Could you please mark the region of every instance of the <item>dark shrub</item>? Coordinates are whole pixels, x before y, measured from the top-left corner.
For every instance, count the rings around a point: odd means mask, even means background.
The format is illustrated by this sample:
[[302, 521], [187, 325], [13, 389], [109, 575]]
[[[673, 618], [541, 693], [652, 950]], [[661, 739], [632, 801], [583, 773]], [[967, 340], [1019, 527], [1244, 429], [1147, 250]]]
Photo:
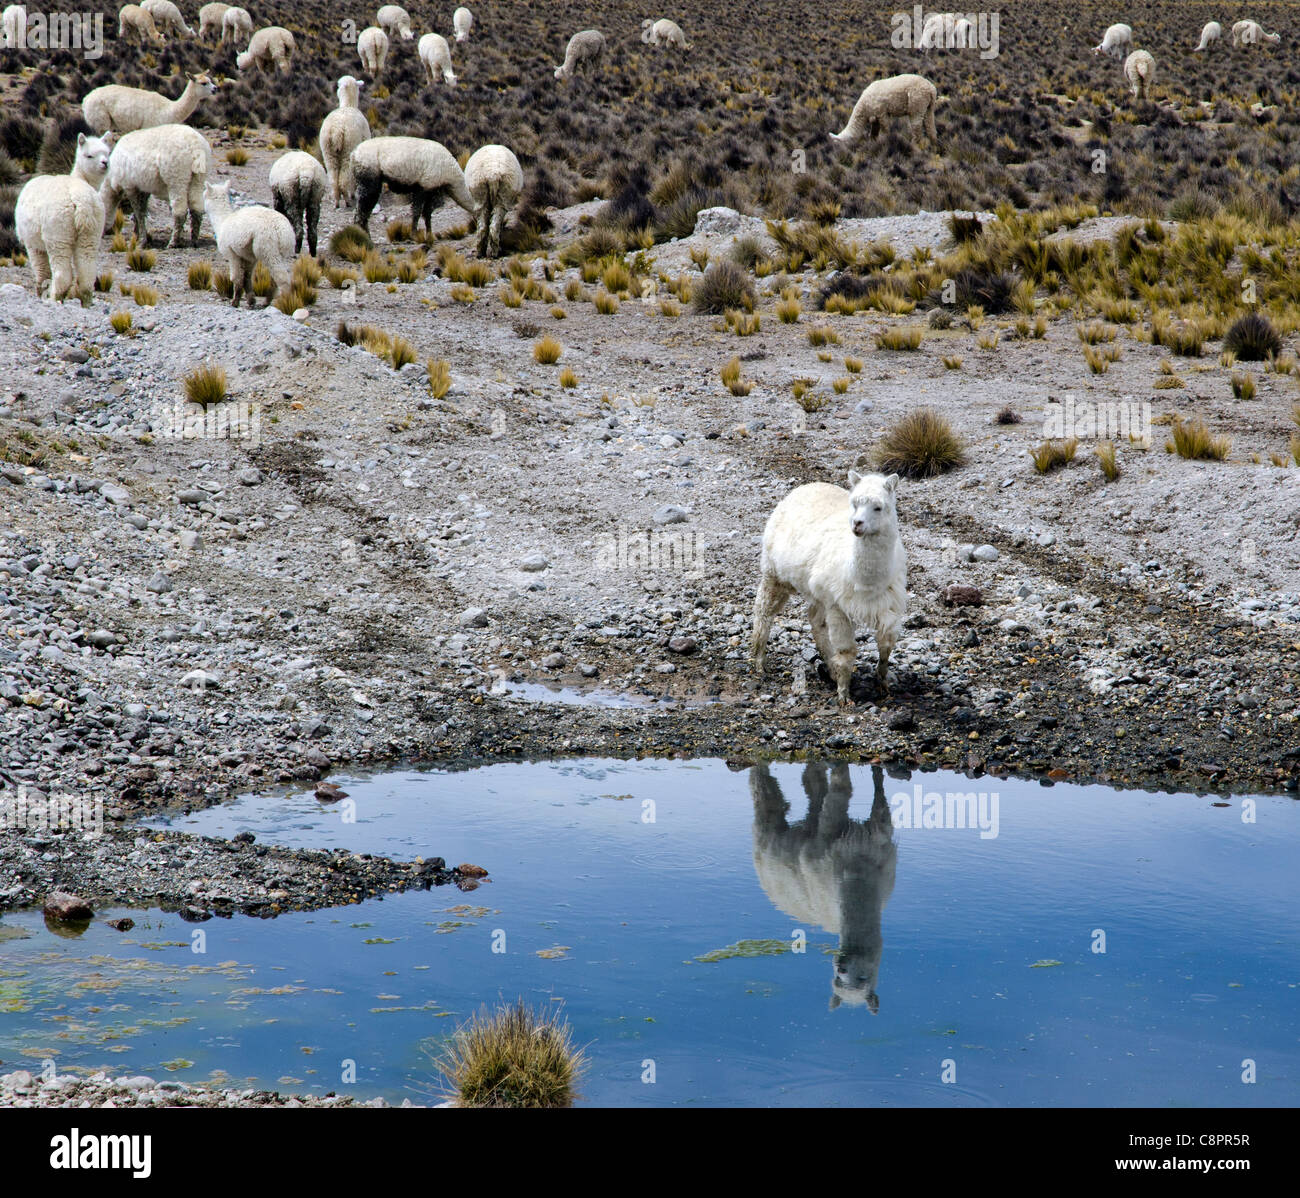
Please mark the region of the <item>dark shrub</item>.
[[1281, 337], [1267, 317], [1258, 313], [1248, 313], [1237, 320], [1226, 332], [1222, 348], [1233, 353], [1240, 361], [1261, 361], [1278, 354], [1282, 345]]

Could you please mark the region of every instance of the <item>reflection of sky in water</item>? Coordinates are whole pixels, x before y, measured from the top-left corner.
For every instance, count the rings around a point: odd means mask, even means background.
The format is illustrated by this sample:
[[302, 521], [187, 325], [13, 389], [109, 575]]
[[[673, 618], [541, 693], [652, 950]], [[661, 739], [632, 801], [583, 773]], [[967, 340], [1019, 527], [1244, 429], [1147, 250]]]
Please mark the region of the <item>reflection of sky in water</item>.
[[[997, 790], [998, 836], [982, 840], [977, 830], [893, 828], [894, 846], [862, 830], [872, 811], [872, 770], [853, 766], [848, 807], [843, 773], [809, 774], [824, 840], [809, 845], [791, 825], [806, 819], [810, 803], [801, 765], [777, 765], [751, 796], [751, 771], [731, 772], [720, 762], [566, 762], [336, 779], [358, 804], [355, 825], [307, 793], [262, 796], [176, 820], [174, 826], [221, 836], [249, 828], [260, 840], [482, 863], [493, 879], [470, 894], [446, 887], [328, 911], [186, 924], [174, 915], [136, 911], [137, 927], [124, 935], [96, 923], [80, 940], [52, 937], [34, 912], [0, 922], [0, 1069], [35, 1068], [56, 1050], [59, 1066], [251, 1085], [422, 1099], [435, 1084], [426, 1051], [482, 1003], [516, 998], [562, 1006], [593, 1063], [583, 1093], [601, 1104], [1090, 1105], [1294, 1105], [1300, 1098], [1300, 951], [1295, 940], [1293, 864], [1300, 805], [1283, 798], [1258, 798], [1256, 823], [1242, 823], [1242, 799], [1214, 808], [1211, 799], [935, 774], [883, 779], [883, 797], [896, 811], [920, 781], [924, 792]], [[837, 961], [862, 988], [831, 1010]], [[1243, 1058], [1257, 1061], [1257, 1085], [1240, 1083]], [[807, 934], [806, 953], [787, 951], [798, 927]], [[346, 1060], [356, 1061], [356, 1087], [340, 1083]], [[945, 1059], [956, 1062], [956, 1084], [941, 1083]], [[655, 1061], [656, 1084], [641, 1083], [644, 1060]], [[1095, 928], [1105, 931], [1106, 954], [1091, 952]], [[194, 932], [206, 935], [206, 954], [190, 952]], [[495, 930], [505, 930], [506, 953], [491, 951]]]

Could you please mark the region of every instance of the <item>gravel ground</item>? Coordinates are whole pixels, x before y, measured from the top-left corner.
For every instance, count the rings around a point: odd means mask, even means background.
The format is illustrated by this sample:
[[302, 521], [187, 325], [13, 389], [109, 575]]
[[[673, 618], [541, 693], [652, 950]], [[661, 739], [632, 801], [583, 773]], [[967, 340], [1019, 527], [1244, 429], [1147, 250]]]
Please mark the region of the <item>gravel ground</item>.
[[[164, 293], [156, 309], [98, 297], [93, 308], [37, 303], [25, 271], [0, 270], [0, 467], [0, 795], [33, 788], [102, 810], [108, 831], [99, 839], [42, 830], [0, 838], [0, 909], [40, 902], [43, 888], [80, 889], [91, 899], [269, 912], [457, 878], [413, 865], [136, 834], [123, 825], [162, 808], [194, 808], [277, 782], [321, 779], [337, 765], [556, 754], [749, 756], [806, 753], [1161, 788], [1295, 790], [1300, 771], [1296, 663], [1300, 650], [1299, 471], [1250, 461], [1284, 445], [1295, 382], [1260, 371], [1255, 399], [1234, 402], [1217, 356], [1175, 364], [1187, 387], [1153, 392], [1161, 350], [1121, 334], [1122, 356], [1104, 376], [1088, 373], [1070, 320], [1052, 323], [1045, 339], [978, 349], [972, 329], [931, 330], [913, 355], [876, 350], [874, 333], [917, 317], [833, 316], [835, 362], [820, 363], [801, 323], [780, 325], [764, 295], [761, 332], [739, 339], [700, 314], [666, 319], [654, 304], [628, 301], [611, 317], [579, 302], [506, 309], [491, 286], [465, 307], [432, 272], [407, 287], [368, 286], [352, 309], [329, 286], [302, 324], [271, 310], [238, 311], [184, 285], [189, 262], [214, 253], [207, 227], [201, 250], [161, 250], [149, 281]], [[909, 560], [909, 615], [887, 699], [874, 689], [874, 649], [864, 635], [852, 711], [836, 710], [798, 606], [779, 619], [765, 679], [752, 677], [745, 655], [761, 528], [769, 510], [793, 484], [846, 478], [891, 421], [921, 401], [940, 408], [969, 443], [968, 465], [933, 481], [903, 484], [899, 508]], [[1235, 442], [1227, 463], [1192, 463], [1154, 448], [1120, 445], [1121, 478], [1106, 485], [1086, 443], [1070, 469], [1039, 477], [1029, 461], [1050, 398], [1151, 403], [1152, 413], [1200, 414]], [[179, 376], [207, 359], [227, 366], [234, 402], [257, 406], [255, 438], [173, 437]], [[452, 364], [453, 389], [434, 401], [418, 364], [399, 372], [332, 336], [341, 314], [379, 325]], [[944, 214], [844, 223], [850, 236], [942, 248]], [[667, 270], [699, 245], [716, 253], [747, 224], [714, 212], [709, 232], [649, 252]], [[818, 378], [828, 406], [808, 418], [789, 399], [791, 378]], [[561, 706], [511, 696], [520, 682], [571, 687], [582, 701]], [[720, 386], [717, 369], [736, 354], [755, 389], [738, 399]], [[225, 172], [255, 197], [272, 153], [258, 149], [247, 167]], [[539, 366], [529, 351], [543, 330], [565, 345], [559, 366]], [[952, 582], [979, 588], [980, 606], [945, 606], [941, 592]], [[847, 353], [865, 362], [843, 395], [830, 391]], [[131, 307], [139, 335], [114, 334], [107, 316]], [[821, 281], [808, 271], [788, 280], [809, 297]], [[560, 229], [576, 230], [584, 208], [556, 214]], [[1016, 426], [993, 422], [1006, 403], [1025, 418]], [[321, 241], [349, 216], [326, 210]], [[648, 544], [661, 558], [639, 569], [635, 553]], [[561, 366], [578, 373], [576, 389], [558, 386]], [[617, 706], [600, 695], [666, 700]], [[451, 208], [434, 227], [464, 220]]]

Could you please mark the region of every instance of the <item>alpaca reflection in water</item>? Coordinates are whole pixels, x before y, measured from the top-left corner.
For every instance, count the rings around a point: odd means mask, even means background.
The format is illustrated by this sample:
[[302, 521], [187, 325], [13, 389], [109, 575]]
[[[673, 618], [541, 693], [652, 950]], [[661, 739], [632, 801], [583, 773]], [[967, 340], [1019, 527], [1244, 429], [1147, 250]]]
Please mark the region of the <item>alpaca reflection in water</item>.
[[880, 766], [872, 767], [874, 795], [869, 820], [850, 820], [848, 811], [852, 790], [848, 765], [839, 763], [831, 767], [809, 763], [803, 771], [802, 784], [809, 803], [806, 818], [796, 823], [787, 823], [788, 804], [765, 763], [752, 767], [749, 780], [755, 813], [753, 828], [754, 862], [759, 881], [772, 903], [798, 922], [817, 924], [825, 931], [841, 937], [832, 980], [831, 1010], [843, 1003], [866, 1006], [874, 1015], [880, 1009], [876, 989], [883, 947], [881, 925], [883, 908], [894, 888], [897, 849]]

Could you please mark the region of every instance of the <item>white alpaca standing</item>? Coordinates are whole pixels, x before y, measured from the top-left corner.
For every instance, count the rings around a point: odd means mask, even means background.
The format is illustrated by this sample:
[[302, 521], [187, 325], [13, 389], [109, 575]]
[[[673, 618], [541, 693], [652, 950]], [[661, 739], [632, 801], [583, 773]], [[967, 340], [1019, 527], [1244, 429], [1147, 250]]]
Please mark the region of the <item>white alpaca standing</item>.
[[106, 85], [92, 90], [82, 100], [82, 109], [85, 120], [91, 127], [124, 133], [165, 124], [179, 124], [185, 122], [202, 100], [215, 94], [216, 86], [206, 74], [188, 76], [185, 88], [175, 100], [153, 91], [120, 85]]
[[253, 25], [251, 14], [242, 6], [229, 6], [222, 17], [220, 42], [229, 41], [236, 45], [245, 43], [253, 35]]
[[161, 31], [165, 29], [171, 34], [192, 39], [196, 37], [196, 33], [186, 22], [178, 7], [170, 0], [142, 0], [141, 6], [153, 17], [156, 27]]
[[384, 69], [390, 46], [389, 37], [382, 28], [371, 26], [362, 31], [357, 40], [357, 50], [363, 67], [371, 77], [377, 79]]
[[478, 233], [477, 250], [479, 257], [496, 257], [500, 251], [501, 237], [505, 222], [523, 189], [523, 173], [517, 158], [507, 147], [493, 144], [481, 147], [470, 156], [464, 169], [466, 184], [475, 205], [475, 219]]
[[1128, 24], [1118, 23], [1108, 27], [1101, 42], [1094, 49], [1094, 54], [1105, 54], [1119, 58], [1125, 51], [1132, 48], [1132, 29]]
[[384, 5], [378, 9], [376, 16], [376, 24], [390, 37], [399, 37], [403, 40], [412, 40], [413, 34], [410, 17], [406, 10], [397, 5]]
[[220, 184], [205, 184], [203, 204], [215, 231], [218, 251], [226, 257], [233, 289], [231, 305], [237, 307], [242, 293], [246, 293], [249, 307], [254, 307], [252, 281], [256, 263], [261, 262], [269, 272], [273, 285], [266, 302], [269, 307], [279, 289], [289, 289], [291, 266], [295, 252], [295, 234], [289, 220], [279, 212], [257, 205], [231, 209], [228, 181]]
[[1216, 21], [1210, 21], [1202, 28], [1199, 44], [1195, 47], [1194, 52], [1206, 51], [1213, 45], [1218, 43], [1222, 36], [1222, 28], [1220, 23]]
[[473, 25], [473, 16], [469, 9], [464, 7], [458, 7], [453, 14], [453, 28], [456, 41], [461, 42], [467, 40]]
[[185, 125], [171, 124], [142, 129], [123, 135], [113, 148], [101, 193], [107, 216], [112, 217], [120, 199], [125, 199], [132, 211], [135, 236], [144, 246], [149, 244], [147, 217], [150, 196], [165, 198], [171, 208], [173, 231], [167, 246], [179, 247], [187, 213], [190, 221], [190, 245], [196, 246], [203, 210], [203, 186], [212, 169], [213, 157], [210, 145], [199, 131]]
[[422, 35], [417, 45], [417, 53], [425, 69], [427, 83], [434, 84], [440, 75], [443, 81], [450, 86], [455, 86], [457, 81], [452, 66], [450, 47], [444, 36], [432, 32]]
[[133, 35], [142, 45], [151, 42], [160, 44], [163, 40], [150, 13], [138, 4], [129, 4], [120, 9], [118, 39], [124, 43], [129, 40], [128, 35]]
[[855, 628], [863, 624], [874, 631], [878, 651], [877, 680], [887, 693], [887, 666], [906, 608], [906, 555], [899, 533], [895, 498], [898, 475], [849, 473], [850, 490], [819, 482], [796, 488], [777, 505], [766, 523], [763, 538], [760, 579], [755, 600], [752, 648], [755, 673], [762, 674], [772, 621], [796, 591], [806, 600], [814, 641], [836, 685], [840, 706], [850, 705], [849, 687], [856, 659]]
[[106, 217], [98, 189], [108, 170], [110, 146], [106, 139], [90, 138], [79, 132], [75, 162], [69, 175], [45, 175], [33, 177], [19, 192], [14, 209], [15, 232], [24, 245], [35, 277], [38, 296], [44, 296], [48, 284], [50, 300], [59, 301], [74, 293], [88, 304], [96, 273], [99, 245]]
[[1257, 45], [1265, 43], [1276, 45], [1280, 42], [1280, 35], [1276, 33], [1266, 33], [1260, 24], [1252, 20], [1242, 20], [1235, 23], [1232, 28], [1232, 43], [1234, 47]]
[[219, 39], [222, 31], [224, 14], [231, 9], [232, 5], [216, 1], [204, 4], [199, 10], [199, 27], [198, 36], [200, 40], [205, 40], [210, 32], [216, 32]]
[[[273, 66], [281, 73], [288, 73], [291, 68], [291, 57], [295, 50], [295, 41], [291, 32], [284, 27], [270, 26], [258, 30], [250, 37], [247, 49], [236, 56], [236, 67], [243, 72], [255, 64], [262, 73]], [[227, 20], [232, 16], [229, 12], [225, 15]]]
[[318, 139], [335, 208], [340, 207], [341, 199], [351, 203], [355, 197], [355, 184], [351, 160], [354, 148], [372, 135], [369, 122], [359, 108], [359, 93], [363, 84], [352, 76], [347, 75], [340, 77], [337, 87], [339, 106], [327, 114], [322, 123]]
[[815, 924], [840, 938], [832, 979], [831, 1010], [843, 1005], [865, 1005], [873, 1015], [880, 1011], [876, 991], [883, 952], [883, 908], [894, 890], [897, 852], [881, 767], [873, 767], [873, 804], [868, 821], [855, 821], [848, 816], [852, 793], [849, 767], [843, 763], [832, 766], [828, 777], [825, 765], [808, 763], [801, 777], [809, 808], [805, 819], [791, 825], [787, 819], [788, 804], [765, 763], [752, 767], [749, 785], [754, 805], [753, 856], [757, 878], [771, 902], [800, 924]]
[[595, 66], [603, 56], [606, 46], [606, 41], [602, 33], [595, 29], [587, 29], [574, 34], [567, 44], [564, 61], [554, 70], [555, 79], [570, 79], [579, 65], [588, 65]]
[[1135, 50], [1125, 60], [1123, 69], [1124, 75], [1129, 84], [1134, 99], [1146, 99], [1151, 85], [1154, 81], [1156, 65], [1153, 56], [1145, 50]]

